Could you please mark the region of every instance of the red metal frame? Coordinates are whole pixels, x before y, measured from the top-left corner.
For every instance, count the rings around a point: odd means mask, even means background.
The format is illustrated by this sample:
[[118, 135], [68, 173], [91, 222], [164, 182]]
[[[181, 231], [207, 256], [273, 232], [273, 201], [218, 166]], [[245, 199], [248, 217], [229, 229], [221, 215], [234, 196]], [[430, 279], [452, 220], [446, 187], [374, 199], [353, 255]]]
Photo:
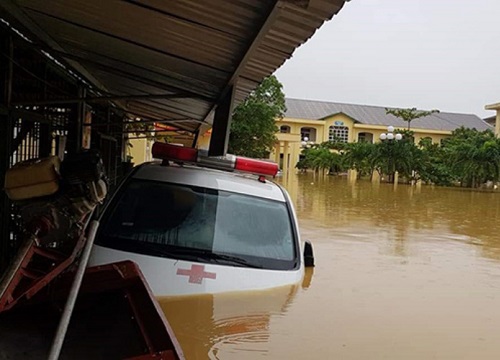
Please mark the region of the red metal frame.
[[[8, 310], [15, 306], [18, 302], [24, 299], [27, 300], [31, 298], [58, 276], [72, 265], [85, 243], [86, 238], [84, 231], [76, 242], [70, 254], [66, 254], [60, 253], [55, 250], [37, 245], [33, 238], [26, 240], [32, 244], [28, 244], [29, 248], [25, 254], [18, 255], [25, 257], [20, 261], [20, 265], [7, 287], [6, 291], [0, 299], [0, 312]], [[36, 256], [52, 261], [48, 268], [42, 270], [33, 268], [33, 261]]]

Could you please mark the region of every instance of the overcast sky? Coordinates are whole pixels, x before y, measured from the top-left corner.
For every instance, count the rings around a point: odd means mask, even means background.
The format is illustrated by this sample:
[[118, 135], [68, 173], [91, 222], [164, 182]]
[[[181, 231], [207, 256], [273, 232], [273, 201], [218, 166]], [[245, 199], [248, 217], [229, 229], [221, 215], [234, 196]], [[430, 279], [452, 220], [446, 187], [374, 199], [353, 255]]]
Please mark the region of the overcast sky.
[[416, 107], [420, 109], [438, 109], [442, 111], [476, 114], [481, 117], [495, 115], [493, 111], [483, 110], [486, 104], [500, 102], [500, 0], [353, 0], [344, 5], [340, 12], [320, 28], [308, 42], [297, 49], [293, 56], [275, 74], [283, 84], [286, 97], [397, 107]]

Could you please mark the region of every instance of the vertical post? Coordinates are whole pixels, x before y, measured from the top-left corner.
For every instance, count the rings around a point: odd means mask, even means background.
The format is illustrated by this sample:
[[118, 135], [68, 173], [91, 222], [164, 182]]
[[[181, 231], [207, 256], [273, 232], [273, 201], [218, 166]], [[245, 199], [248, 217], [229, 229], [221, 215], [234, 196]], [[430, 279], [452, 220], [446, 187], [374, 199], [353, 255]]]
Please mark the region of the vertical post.
[[200, 132], [200, 129], [199, 129], [195, 131], [193, 140], [191, 148], [196, 148], [197, 145]]
[[358, 175], [358, 173], [356, 169], [349, 169], [348, 172], [348, 178], [349, 182], [355, 183], [357, 179]]
[[235, 94], [235, 87], [232, 85], [228, 92], [220, 104], [216, 107], [215, 113], [209, 149], [209, 156], [220, 156], [225, 155], [227, 151], [229, 138], [232, 114], [232, 107]]
[[278, 141], [275, 146], [275, 161], [279, 166], [280, 162], [281, 146], [281, 145], [280, 141]]
[[496, 137], [499, 138], [500, 136], [500, 109], [496, 109], [496, 114], [495, 131], [494, 129]]
[[40, 134], [39, 132], [40, 140], [39, 157], [46, 157], [50, 155], [51, 151], [51, 147], [52, 143], [51, 142], [52, 138], [51, 137], [50, 124], [43, 123], [41, 124], [40, 125]]
[[[51, 153], [52, 147], [51, 122], [47, 123], [40, 123], [39, 138], [39, 152], [38, 157], [48, 157]], [[43, 95], [44, 99], [47, 99], [47, 84], [49, 80], [47, 79], [48, 75], [48, 64], [49, 63], [45, 62], [44, 73], [44, 81], [45, 79], [44, 86]], [[42, 109], [42, 113], [47, 121], [48, 118], [46, 108]]]
[[[68, 138], [68, 144], [67, 149], [68, 153], [75, 153], [81, 150], [82, 144], [82, 137], [83, 119], [85, 115], [85, 101], [75, 103], [71, 108], [72, 112], [71, 110]], [[80, 98], [85, 96], [85, 90], [80, 84], [77, 89], [78, 97]]]
[[[13, 126], [9, 112], [12, 93], [13, 71], [13, 63], [14, 49], [12, 36], [1, 33], [5, 36], [0, 40], [0, 52], [4, 54], [9, 54], [9, 60], [1, 62], [0, 69], [0, 104], [6, 108], [6, 114], [0, 114], [0, 134], [2, 134], [0, 144], [0, 189], [4, 189], [4, 181], [6, 172], [10, 166], [11, 151], [11, 147], [13, 135]], [[7, 266], [10, 257], [9, 248], [11, 217], [11, 203], [7, 196], [5, 191], [0, 191], [0, 272]]]
[[374, 183], [380, 183], [380, 175], [378, 171], [374, 170], [373, 171], [371, 177], [371, 181]]
[[288, 141], [284, 141], [284, 144], [283, 149], [284, 147], [283, 154], [283, 174], [285, 177], [288, 173], [289, 157], [289, 143]]

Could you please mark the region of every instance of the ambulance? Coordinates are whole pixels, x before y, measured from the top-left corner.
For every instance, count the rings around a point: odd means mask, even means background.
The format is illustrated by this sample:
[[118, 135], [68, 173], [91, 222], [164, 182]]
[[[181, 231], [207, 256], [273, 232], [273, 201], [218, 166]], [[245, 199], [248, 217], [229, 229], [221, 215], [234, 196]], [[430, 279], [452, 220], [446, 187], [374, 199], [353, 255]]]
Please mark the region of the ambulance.
[[121, 184], [104, 209], [99, 219], [100, 223], [90, 261], [90, 267], [125, 260], [131, 260], [138, 264], [154, 294], [158, 296], [169, 296], [199, 294], [212, 294], [236, 291], [259, 290], [300, 283], [304, 275], [304, 266], [314, 265], [311, 243], [302, 244], [295, 212], [289, 196], [284, 188], [270, 180], [279, 171], [276, 163], [230, 155], [219, 157], [209, 157], [200, 150], [158, 142], [153, 145], [153, 157], [162, 161], [147, 163], [136, 167]]

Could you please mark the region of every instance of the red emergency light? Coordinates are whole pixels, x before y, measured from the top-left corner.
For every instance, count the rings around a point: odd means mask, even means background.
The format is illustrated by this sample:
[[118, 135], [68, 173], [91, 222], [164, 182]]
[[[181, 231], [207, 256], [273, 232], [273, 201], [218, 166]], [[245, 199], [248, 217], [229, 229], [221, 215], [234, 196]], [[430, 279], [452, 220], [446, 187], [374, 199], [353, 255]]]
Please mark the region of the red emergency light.
[[198, 157], [196, 149], [184, 147], [176, 145], [166, 144], [168, 143], [154, 142], [152, 149], [152, 154], [153, 158], [165, 160], [169, 160], [187, 162], [196, 162]]
[[199, 153], [197, 149], [190, 148], [159, 142], [154, 142], [152, 149], [152, 153], [153, 157], [158, 159], [175, 161], [193, 163], [203, 166], [225, 170], [233, 170], [260, 175], [276, 176], [279, 169], [276, 163], [248, 158], [231, 155], [230, 154], [220, 157], [210, 157]]
[[276, 176], [279, 169], [276, 163], [242, 157], [237, 156], [236, 159], [235, 169], [240, 171], [249, 172], [254, 174]]

